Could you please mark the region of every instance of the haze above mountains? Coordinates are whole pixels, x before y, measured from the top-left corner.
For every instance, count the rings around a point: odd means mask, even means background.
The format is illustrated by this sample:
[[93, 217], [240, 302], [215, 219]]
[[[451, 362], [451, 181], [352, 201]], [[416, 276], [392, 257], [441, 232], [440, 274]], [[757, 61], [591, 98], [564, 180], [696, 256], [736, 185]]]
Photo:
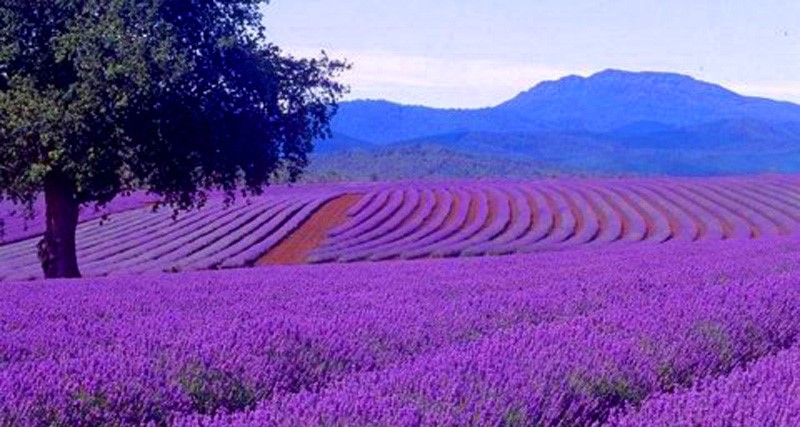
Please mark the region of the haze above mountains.
[[410, 179], [424, 177], [467, 177], [500, 176], [523, 177], [558, 174], [605, 175], [699, 175], [744, 174], [800, 171], [800, 105], [761, 98], [743, 96], [717, 85], [696, 80], [688, 76], [670, 73], [607, 70], [588, 77], [569, 76], [556, 81], [544, 82], [506, 102], [491, 108], [464, 110], [401, 105], [385, 101], [355, 101], [343, 103], [332, 125], [334, 138], [318, 142], [311, 168], [312, 175], [353, 179]]

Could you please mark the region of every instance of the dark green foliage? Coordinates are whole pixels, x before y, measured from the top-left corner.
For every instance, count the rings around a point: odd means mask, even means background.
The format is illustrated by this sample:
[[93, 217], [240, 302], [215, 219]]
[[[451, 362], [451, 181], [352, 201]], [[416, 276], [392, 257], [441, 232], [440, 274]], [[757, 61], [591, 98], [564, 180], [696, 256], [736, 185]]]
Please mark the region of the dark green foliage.
[[231, 189], [241, 182], [255, 189], [266, 183], [277, 168], [284, 165], [294, 178], [304, 166], [312, 138], [326, 135], [327, 125], [343, 87], [331, 79], [346, 66], [326, 58], [299, 60], [283, 55], [277, 47], [265, 43], [259, 9], [263, 1], [148, 0], [32, 1], [16, 0], [0, 5], [0, 112], [2, 140], [0, 147], [0, 192], [23, 201], [42, 189], [43, 175], [58, 169], [74, 181], [79, 202], [106, 202], [122, 191], [142, 185], [188, 207], [199, 189], [217, 187]]
[[503, 417], [503, 421], [501, 425], [504, 427], [520, 427], [525, 426], [530, 424], [529, 419], [527, 412], [523, 407], [519, 406], [513, 406], [507, 410]]
[[337, 100], [346, 89], [334, 79], [347, 65], [323, 55], [315, 59], [295, 59], [266, 41], [261, 21], [262, 0], [215, 1], [211, 0], [7, 0], [0, 4], [0, 196], [19, 202], [30, 202], [43, 190], [48, 177], [58, 176], [58, 186], [69, 193], [62, 201], [67, 204], [104, 203], [121, 193], [140, 187], [162, 195], [165, 201], [181, 209], [201, 204], [208, 189], [222, 189], [232, 196], [237, 188], [258, 193], [277, 173], [294, 180], [305, 166], [314, 139], [326, 137]]
[[204, 368], [197, 366], [193, 366], [186, 369], [180, 381], [181, 386], [191, 400], [193, 406], [193, 410], [200, 414], [212, 415], [221, 410], [231, 412], [241, 411], [253, 408], [260, 397], [257, 392], [247, 385], [237, 376], [217, 370]]

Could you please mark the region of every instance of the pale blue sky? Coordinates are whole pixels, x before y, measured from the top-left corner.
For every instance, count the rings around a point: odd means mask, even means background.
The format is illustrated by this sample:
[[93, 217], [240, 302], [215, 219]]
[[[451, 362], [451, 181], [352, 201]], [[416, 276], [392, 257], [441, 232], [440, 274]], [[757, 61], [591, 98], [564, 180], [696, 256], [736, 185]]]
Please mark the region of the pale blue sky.
[[445, 107], [474, 107], [494, 105], [539, 82], [571, 74], [587, 75], [607, 68], [680, 72], [725, 85], [742, 93], [800, 102], [800, 0], [645, 0], [403, 0], [273, 0], [266, 10], [266, 22], [270, 38], [293, 54], [310, 55], [324, 48], [335, 57], [345, 57], [355, 65], [345, 80], [353, 87], [349, 98], [383, 98], [406, 103]]

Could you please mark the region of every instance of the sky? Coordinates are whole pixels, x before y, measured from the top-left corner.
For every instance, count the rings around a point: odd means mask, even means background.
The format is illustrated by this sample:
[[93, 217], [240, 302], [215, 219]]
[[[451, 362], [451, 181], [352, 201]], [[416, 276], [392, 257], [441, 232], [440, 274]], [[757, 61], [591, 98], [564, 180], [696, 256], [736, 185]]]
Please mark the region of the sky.
[[265, 22], [270, 40], [296, 56], [315, 56], [323, 48], [331, 57], [347, 59], [354, 67], [341, 78], [352, 88], [347, 99], [386, 99], [407, 104], [454, 108], [472, 108], [496, 105], [541, 82], [572, 74], [587, 75], [610, 68], [637, 71], [672, 71], [717, 83], [744, 94], [800, 102], [800, 0], [386, 0], [272, 0], [265, 10]]

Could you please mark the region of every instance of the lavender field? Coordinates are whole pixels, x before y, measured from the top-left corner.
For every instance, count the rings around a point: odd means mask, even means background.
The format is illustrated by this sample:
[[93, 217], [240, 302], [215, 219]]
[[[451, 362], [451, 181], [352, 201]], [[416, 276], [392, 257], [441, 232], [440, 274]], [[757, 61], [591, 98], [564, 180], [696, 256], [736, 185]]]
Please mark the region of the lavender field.
[[177, 426], [488, 425], [506, 426], [621, 425], [754, 425], [793, 426], [800, 422], [798, 355], [800, 351], [800, 194], [795, 177], [754, 178], [509, 181], [326, 185], [281, 189], [228, 207], [213, 198], [205, 208], [173, 219], [168, 211], [151, 212], [151, 200], [139, 195], [107, 207], [112, 216], [103, 219], [88, 213], [78, 230], [83, 268], [89, 279], [37, 281], [34, 255], [27, 252], [38, 231], [16, 227], [0, 251], [0, 371], [0, 426], [173, 425]]
[[800, 427], [800, 89], [798, 56], [800, 1], [767, 2], [462, 0], [458, 1], [74, 0], [40, 1], [0, 0], [0, 427]]
[[800, 333], [800, 246], [795, 239], [775, 238], [738, 242], [677, 243], [669, 246], [643, 245], [514, 256], [404, 262], [297, 266], [169, 275], [119, 276], [113, 278], [3, 283], [0, 310], [0, 425], [284, 425], [671, 425], [678, 418], [686, 425], [758, 425], [795, 425], [799, 418], [796, 362]]
[[[153, 212], [154, 199], [140, 194], [114, 201], [100, 213], [87, 209], [78, 228], [77, 251], [83, 275], [95, 277], [117, 274], [170, 272], [247, 267], [256, 265], [370, 261], [533, 253], [589, 247], [768, 238], [796, 235], [800, 227], [800, 180], [796, 176], [773, 176], [741, 178], [572, 179], [527, 181], [493, 180], [351, 184], [275, 187], [262, 196], [240, 199], [228, 207], [221, 196], [212, 197], [204, 207], [175, 217], [167, 207]], [[0, 250], [0, 280], [30, 280], [43, 277], [35, 251], [43, 220], [6, 214], [8, 226]]]

